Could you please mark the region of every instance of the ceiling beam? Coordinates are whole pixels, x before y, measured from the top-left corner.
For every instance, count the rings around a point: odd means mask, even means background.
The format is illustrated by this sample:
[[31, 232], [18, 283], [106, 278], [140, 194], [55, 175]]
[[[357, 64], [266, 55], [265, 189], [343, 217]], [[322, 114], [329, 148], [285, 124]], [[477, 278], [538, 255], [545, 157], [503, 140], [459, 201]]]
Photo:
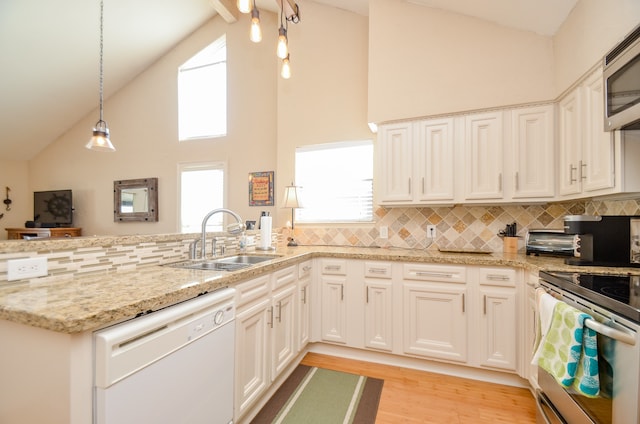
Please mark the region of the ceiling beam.
[[218, 14], [228, 23], [235, 23], [238, 19], [238, 15], [239, 13], [236, 6], [235, 1], [231, 0], [211, 0], [211, 3]]

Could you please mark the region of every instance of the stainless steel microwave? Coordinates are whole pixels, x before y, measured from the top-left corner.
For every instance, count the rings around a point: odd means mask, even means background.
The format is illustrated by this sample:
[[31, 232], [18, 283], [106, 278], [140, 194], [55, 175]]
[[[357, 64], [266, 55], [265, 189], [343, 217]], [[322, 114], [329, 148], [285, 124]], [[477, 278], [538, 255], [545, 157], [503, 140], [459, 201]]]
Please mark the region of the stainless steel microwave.
[[621, 129], [628, 130], [640, 129], [640, 26], [638, 26], [604, 57], [604, 95], [605, 107], [604, 126], [605, 130], [610, 131]]

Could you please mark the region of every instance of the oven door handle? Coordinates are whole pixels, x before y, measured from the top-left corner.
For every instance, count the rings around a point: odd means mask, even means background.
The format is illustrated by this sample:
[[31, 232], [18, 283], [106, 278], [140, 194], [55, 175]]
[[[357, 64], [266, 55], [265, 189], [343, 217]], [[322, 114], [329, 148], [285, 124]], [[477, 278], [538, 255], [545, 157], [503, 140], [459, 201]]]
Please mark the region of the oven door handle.
[[635, 334], [622, 331], [608, 326], [599, 322], [594, 319], [588, 319], [584, 320], [584, 325], [598, 333], [602, 334], [610, 338], [627, 344], [635, 347], [636, 341]]
[[546, 407], [547, 405], [547, 410], [553, 414], [555, 419], [554, 422], [558, 422], [565, 423], [558, 412], [555, 408], [541, 391], [537, 388], [535, 396], [536, 406], [539, 413], [539, 416], [543, 418], [545, 424], [552, 424], [552, 422], [547, 415], [543, 406], [543, 402]]

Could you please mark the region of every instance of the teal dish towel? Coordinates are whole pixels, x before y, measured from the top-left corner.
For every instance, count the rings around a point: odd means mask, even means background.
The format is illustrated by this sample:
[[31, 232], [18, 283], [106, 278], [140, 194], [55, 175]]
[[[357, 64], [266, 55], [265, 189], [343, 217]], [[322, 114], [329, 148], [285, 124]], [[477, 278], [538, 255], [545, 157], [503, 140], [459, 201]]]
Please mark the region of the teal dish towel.
[[562, 302], [558, 302], [554, 307], [550, 327], [542, 343], [542, 347], [538, 361], [539, 366], [555, 378], [557, 382], [566, 388], [572, 388], [579, 393], [589, 397], [596, 397], [600, 394], [598, 367], [597, 333], [584, 325], [585, 319], [594, 319], [590, 316]]

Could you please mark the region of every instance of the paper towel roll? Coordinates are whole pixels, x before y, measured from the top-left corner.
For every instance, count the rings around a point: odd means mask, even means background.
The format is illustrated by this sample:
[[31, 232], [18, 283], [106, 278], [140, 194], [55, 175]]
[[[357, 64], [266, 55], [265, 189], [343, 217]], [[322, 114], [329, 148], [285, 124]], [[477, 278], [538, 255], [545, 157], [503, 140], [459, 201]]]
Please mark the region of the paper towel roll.
[[260, 247], [265, 250], [271, 248], [272, 218], [271, 216], [262, 216], [260, 226], [260, 236], [261, 234]]

